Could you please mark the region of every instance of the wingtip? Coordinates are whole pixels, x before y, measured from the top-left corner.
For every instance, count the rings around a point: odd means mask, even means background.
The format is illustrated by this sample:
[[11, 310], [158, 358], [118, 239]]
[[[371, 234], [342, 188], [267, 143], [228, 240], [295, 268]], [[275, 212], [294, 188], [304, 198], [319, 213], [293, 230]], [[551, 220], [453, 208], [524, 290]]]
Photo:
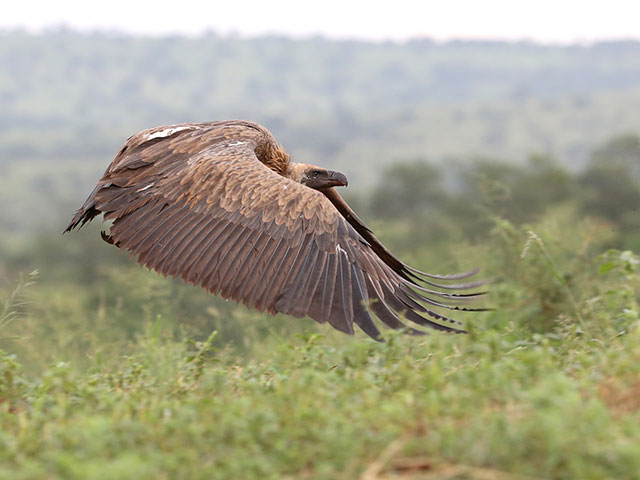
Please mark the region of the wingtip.
[[72, 220], [63, 231], [62, 234], [68, 233], [78, 227], [78, 222], [73, 220]]

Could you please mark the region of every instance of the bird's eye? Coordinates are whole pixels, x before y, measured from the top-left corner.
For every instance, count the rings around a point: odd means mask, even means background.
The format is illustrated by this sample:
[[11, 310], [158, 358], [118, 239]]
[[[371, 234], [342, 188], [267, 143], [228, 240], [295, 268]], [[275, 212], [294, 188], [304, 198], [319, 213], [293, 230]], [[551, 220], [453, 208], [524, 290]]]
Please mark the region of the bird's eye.
[[320, 173], [319, 171], [313, 171], [312, 174], [312, 178], [317, 178]]

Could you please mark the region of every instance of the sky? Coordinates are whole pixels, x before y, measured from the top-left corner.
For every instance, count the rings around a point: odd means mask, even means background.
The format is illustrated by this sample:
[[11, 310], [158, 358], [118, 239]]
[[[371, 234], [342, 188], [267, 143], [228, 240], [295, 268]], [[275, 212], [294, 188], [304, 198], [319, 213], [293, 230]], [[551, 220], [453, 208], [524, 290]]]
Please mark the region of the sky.
[[172, 34], [197, 35], [207, 31], [248, 36], [267, 34], [281, 34], [297, 37], [320, 35], [335, 39], [392, 40], [401, 41], [417, 37], [430, 37], [440, 41], [455, 38], [483, 39], [530, 40], [545, 43], [589, 43], [600, 40], [627, 38], [640, 39], [640, 0], [436, 0], [388, 0], [384, 1], [338, 0], [311, 1], [297, 0], [266, 0], [262, 1], [238, 0], [177, 0], [172, 2], [154, 1], [112, 0], [97, 2], [83, 0], [5, 1], [0, 16], [0, 30], [20, 28], [35, 32], [62, 26], [83, 31], [102, 30], [158, 36]]

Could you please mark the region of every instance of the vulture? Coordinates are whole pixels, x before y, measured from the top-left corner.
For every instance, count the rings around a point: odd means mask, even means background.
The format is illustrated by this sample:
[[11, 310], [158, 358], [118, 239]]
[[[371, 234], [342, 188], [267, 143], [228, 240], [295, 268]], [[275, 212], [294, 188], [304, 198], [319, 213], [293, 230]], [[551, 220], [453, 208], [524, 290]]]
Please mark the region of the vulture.
[[80, 209], [75, 214], [64, 232], [83, 225], [98, 215], [113, 221], [108, 232], [101, 232], [104, 240], [135, 255], [139, 263], [166, 276], [179, 277], [210, 292], [272, 314], [279, 312], [297, 317], [309, 317], [348, 334], [354, 334], [354, 324], [374, 339], [381, 340], [381, 333], [373, 318], [393, 329], [402, 329], [411, 334], [425, 334], [423, 327], [449, 332], [464, 333], [460, 322], [449, 317], [443, 310], [481, 311], [485, 309], [464, 307], [464, 302], [485, 293], [470, 291], [485, 282], [454, 283], [478, 272], [443, 275], [425, 273], [403, 263], [384, 246], [334, 189], [348, 184], [345, 174], [308, 164], [295, 163], [266, 128], [251, 121], [233, 120], [202, 123], [186, 123], [147, 129], [129, 137]]

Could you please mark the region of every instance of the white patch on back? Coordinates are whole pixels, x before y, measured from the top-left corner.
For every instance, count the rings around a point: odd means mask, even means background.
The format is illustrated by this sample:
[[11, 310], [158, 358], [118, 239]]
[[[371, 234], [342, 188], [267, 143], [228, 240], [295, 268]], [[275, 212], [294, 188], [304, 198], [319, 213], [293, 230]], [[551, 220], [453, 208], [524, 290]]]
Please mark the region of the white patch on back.
[[229, 143], [228, 146], [234, 146], [246, 144], [245, 143], [244, 141], [237, 141], [235, 142]]
[[336, 244], [336, 252], [339, 253], [344, 253], [345, 256], [348, 256], [346, 251], [338, 244], [337, 246]]
[[150, 188], [155, 184], [153, 183], [152, 183], [148, 185], [139, 189], [136, 191], [137, 193], [142, 192]]
[[155, 138], [160, 138], [167, 137], [177, 132], [185, 130], [191, 130], [195, 128], [192, 126], [182, 126], [180, 127], [175, 127], [167, 128], [163, 130], [156, 132], [152, 134], [148, 134], [144, 137], [147, 141]]

